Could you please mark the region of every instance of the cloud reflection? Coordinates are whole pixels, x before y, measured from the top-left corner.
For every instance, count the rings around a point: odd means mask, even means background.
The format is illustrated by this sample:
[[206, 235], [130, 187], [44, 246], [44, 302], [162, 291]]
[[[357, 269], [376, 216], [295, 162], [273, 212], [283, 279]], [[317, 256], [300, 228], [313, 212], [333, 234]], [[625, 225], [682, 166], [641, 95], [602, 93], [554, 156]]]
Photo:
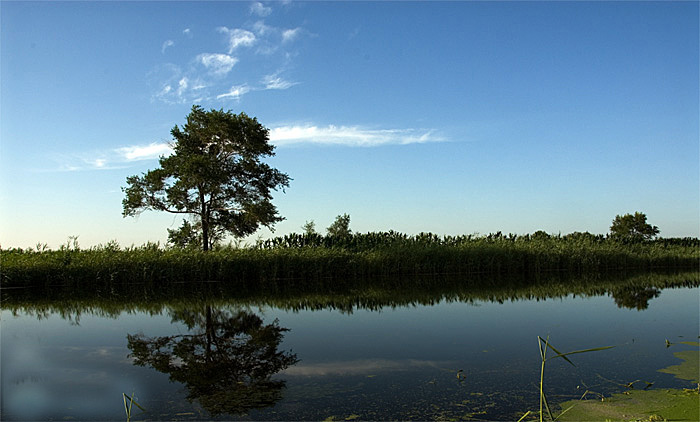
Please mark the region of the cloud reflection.
[[440, 370], [449, 370], [449, 366], [454, 366], [457, 362], [451, 361], [417, 360], [413, 359], [398, 360], [379, 359], [369, 359], [365, 360], [359, 360], [328, 362], [309, 364], [300, 363], [283, 371], [282, 374], [289, 376], [327, 376], [350, 375], [367, 375], [379, 372], [388, 371], [392, 372], [412, 370], [417, 368], [426, 367], [434, 368]]

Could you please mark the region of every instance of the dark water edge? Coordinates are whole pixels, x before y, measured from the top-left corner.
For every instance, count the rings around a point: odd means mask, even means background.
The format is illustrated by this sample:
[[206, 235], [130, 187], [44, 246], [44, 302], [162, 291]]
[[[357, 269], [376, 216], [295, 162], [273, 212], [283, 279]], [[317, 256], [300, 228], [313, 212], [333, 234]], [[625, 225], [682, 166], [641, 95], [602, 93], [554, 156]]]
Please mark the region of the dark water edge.
[[283, 280], [273, 285], [266, 283], [242, 285], [232, 282], [107, 283], [90, 283], [77, 287], [72, 284], [44, 284], [30, 287], [2, 288], [0, 292], [0, 309], [27, 312], [69, 313], [91, 312], [103, 315], [117, 315], [122, 312], [157, 312], [165, 307], [218, 306], [228, 305], [272, 307], [287, 311], [332, 310], [348, 313], [358, 310], [372, 310], [423, 305], [434, 305], [443, 301], [468, 303], [481, 302], [508, 302], [562, 298], [572, 295], [576, 297], [611, 296], [620, 307], [644, 309], [656, 290], [662, 289], [700, 286], [700, 271], [658, 271], [614, 272], [580, 275], [563, 272], [550, 272], [533, 275], [500, 275], [385, 277], [370, 279], [329, 280], [309, 283], [305, 280]]

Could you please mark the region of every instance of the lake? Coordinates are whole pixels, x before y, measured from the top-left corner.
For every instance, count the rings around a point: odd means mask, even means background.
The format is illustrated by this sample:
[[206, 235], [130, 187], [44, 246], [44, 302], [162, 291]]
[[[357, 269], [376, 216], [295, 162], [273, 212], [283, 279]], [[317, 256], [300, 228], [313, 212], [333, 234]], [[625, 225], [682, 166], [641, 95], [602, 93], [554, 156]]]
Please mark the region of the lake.
[[[551, 403], [580, 397], [586, 390], [588, 398], [624, 391], [623, 384], [639, 380], [635, 387], [670, 388], [691, 387], [690, 383], [656, 371], [679, 362], [672, 353], [694, 347], [680, 341], [697, 341], [700, 329], [698, 273], [678, 276], [638, 276], [605, 281], [585, 291], [572, 281], [544, 287], [557, 293], [543, 294], [526, 286], [474, 288], [390, 292], [350, 291], [238, 298], [216, 293], [200, 297], [192, 294], [144, 299], [139, 286], [132, 286], [133, 299], [122, 291], [94, 293], [83, 297], [63, 293], [50, 296], [4, 290], [1, 319], [2, 420], [126, 420], [122, 394], [133, 394], [146, 413], [134, 407], [132, 420], [256, 419], [261, 420], [429, 420], [444, 419], [517, 420], [525, 411], [538, 409], [540, 362], [537, 336], [547, 337], [560, 352], [604, 346], [616, 348], [571, 356], [575, 367], [558, 358], [548, 363], [544, 385]], [[662, 283], [670, 277], [683, 282]]]

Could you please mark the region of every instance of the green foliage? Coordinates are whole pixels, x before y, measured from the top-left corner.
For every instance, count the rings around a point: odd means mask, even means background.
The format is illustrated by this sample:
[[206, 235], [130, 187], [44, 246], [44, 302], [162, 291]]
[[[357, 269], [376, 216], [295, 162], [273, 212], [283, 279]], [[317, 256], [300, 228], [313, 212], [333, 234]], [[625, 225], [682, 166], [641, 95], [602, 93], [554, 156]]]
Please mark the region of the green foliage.
[[347, 213], [342, 215], [338, 215], [334, 221], [327, 229], [327, 235], [333, 237], [337, 237], [341, 238], [351, 236], [351, 231], [349, 227], [350, 223], [350, 217]]
[[186, 220], [184, 220], [179, 229], [168, 229], [168, 243], [175, 247], [182, 248], [199, 248], [202, 244], [202, 233]]
[[256, 120], [243, 113], [234, 115], [231, 111], [215, 110], [206, 111], [198, 106], [193, 106], [185, 125], [180, 128], [176, 126], [170, 131], [173, 137], [173, 154], [159, 159], [160, 167], [138, 176], [127, 177], [127, 187], [122, 188], [125, 194], [123, 202], [123, 216], [135, 216], [146, 209], [193, 216], [198, 224], [183, 227], [171, 237], [175, 244], [189, 243], [193, 229], [201, 233], [201, 245], [204, 250], [210, 249], [216, 239], [228, 233], [241, 237], [254, 233], [261, 225], [271, 228], [282, 219], [273, 204], [271, 192], [289, 185], [289, 177], [260, 160], [274, 155], [274, 147], [269, 142], [269, 131]]
[[312, 220], [310, 220], [305, 222], [305, 224], [301, 226], [304, 235], [308, 236], [312, 236], [316, 234], [317, 234], [315, 228], [315, 222]]
[[[552, 236], [548, 239], [534, 239], [528, 236], [494, 234], [485, 236], [438, 236], [428, 233], [411, 236], [395, 232], [354, 233], [346, 237], [292, 234], [263, 241], [253, 247], [220, 246], [204, 254], [201, 250], [182, 248], [164, 248], [156, 243], [121, 249], [115, 244], [78, 250], [65, 248], [40, 251], [16, 249], [0, 251], [0, 284], [3, 288], [52, 283], [73, 285], [127, 282], [166, 283], [177, 281], [224, 281], [248, 285], [267, 281], [284, 280], [295, 285], [314, 284], [315, 280], [361, 279], [387, 276], [468, 275], [478, 274], [535, 276], [554, 271], [576, 274], [598, 274], [622, 270], [683, 269], [698, 269], [700, 248], [664, 243], [660, 240], [635, 244], [626, 244], [607, 239], [600, 241]], [[619, 292], [620, 305], [643, 306], [647, 292]]]
[[616, 240], [629, 243], [637, 243], [650, 240], [659, 233], [658, 227], [647, 224], [647, 217], [644, 213], [636, 212], [633, 214], [617, 215], [613, 221], [610, 230], [611, 237]]

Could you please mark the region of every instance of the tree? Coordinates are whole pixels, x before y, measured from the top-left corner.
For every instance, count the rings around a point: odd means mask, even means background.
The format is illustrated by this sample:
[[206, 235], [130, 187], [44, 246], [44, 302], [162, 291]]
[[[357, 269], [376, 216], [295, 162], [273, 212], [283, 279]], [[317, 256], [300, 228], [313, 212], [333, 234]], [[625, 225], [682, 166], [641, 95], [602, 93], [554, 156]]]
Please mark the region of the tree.
[[349, 229], [350, 217], [348, 214], [338, 215], [335, 220], [327, 229], [327, 236], [335, 236], [342, 237], [351, 235], [351, 230]]
[[646, 223], [647, 217], [644, 213], [638, 212], [634, 214], [626, 214], [622, 216], [618, 215], [614, 219], [610, 228], [611, 237], [616, 240], [633, 243], [651, 239], [659, 233], [658, 227]]
[[308, 221], [307, 220], [303, 226], [301, 227], [305, 235], [309, 236], [312, 235], [316, 234], [315, 226], [315, 222], [312, 220]]
[[179, 229], [167, 229], [168, 233], [168, 243], [176, 247], [182, 248], [199, 247], [202, 245], [202, 237], [201, 233], [196, 226], [184, 220]]
[[290, 177], [260, 160], [274, 155], [274, 146], [269, 143], [269, 131], [254, 119], [243, 113], [234, 114], [230, 111], [214, 110], [206, 111], [199, 106], [193, 106], [184, 126], [180, 128], [176, 126], [171, 130], [173, 154], [159, 157], [160, 167], [138, 176], [127, 177], [127, 187], [121, 188], [126, 196], [123, 201], [123, 217], [134, 216], [148, 209], [191, 216], [194, 220], [194, 225], [185, 220], [180, 229], [170, 231], [170, 242], [176, 244], [198, 241], [206, 252], [216, 240], [230, 233], [237, 237], [242, 237], [253, 233], [262, 225], [272, 229], [273, 225], [282, 220], [272, 202], [271, 191], [289, 186]]
[[168, 375], [171, 381], [183, 383], [188, 389], [187, 399], [191, 402], [197, 401], [214, 416], [225, 414], [244, 414], [253, 409], [260, 409], [272, 406], [281, 399], [285, 384], [283, 380], [272, 379], [273, 375], [298, 362], [296, 354], [278, 350], [287, 329], [279, 326], [277, 320], [266, 325], [260, 317], [247, 311], [233, 312], [215, 309], [208, 305], [198, 309], [175, 311], [171, 313], [173, 321], [183, 322], [189, 329], [189, 333], [151, 338], [141, 334], [127, 335], [128, 345], [135, 365], [149, 367]]

